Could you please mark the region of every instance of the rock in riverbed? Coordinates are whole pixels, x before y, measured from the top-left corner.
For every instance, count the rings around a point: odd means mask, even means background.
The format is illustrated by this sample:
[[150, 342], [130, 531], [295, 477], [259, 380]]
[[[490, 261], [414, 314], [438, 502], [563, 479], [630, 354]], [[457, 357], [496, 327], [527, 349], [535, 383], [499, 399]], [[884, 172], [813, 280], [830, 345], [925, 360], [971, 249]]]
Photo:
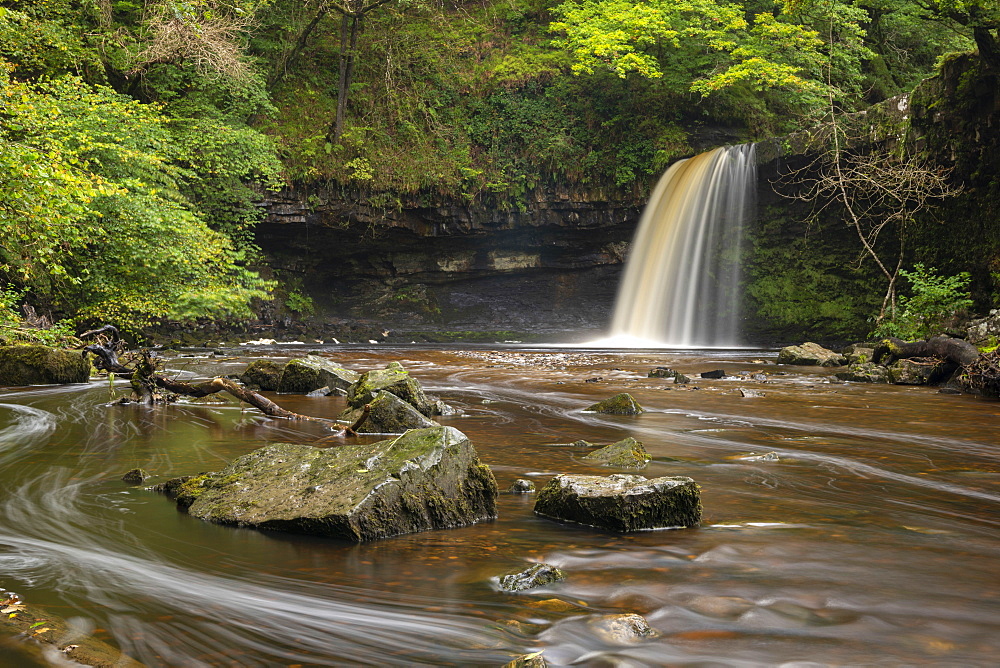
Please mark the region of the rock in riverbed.
[[179, 506], [194, 517], [222, 524], [310, 534], [361, 542], [407, 533], [456, 527], [496, 518], [497, 484], [490, 469], [480, 462], [468, 437], [450, 426], [409, 431], [397, 438], [368, 445], [347, 445], [326, 449], [294, 444], [273, 444], [243, 455], [219, 472], [194, 476], [176, 485], [166, 484], [164, 489], [173, 490]]
[[273, 360], [267, 359], [259, 359], [250, 363], [241, 375], [240, 380], [244, 385], [252, 389], [257, 388], [264, 391], [273, 391], [277, 390], [284, 366]]
[[646, 452], [642, 443], [633, 438], [629, 437], [585, 455], [583, 459], [599, 463], [605, 466], [615, 466], [625, 468], [645, 468], [651, 458]]
[[789, 346], [781, 349], [778, 356], [777, 363], [782, 364], [809, 366], [842, 366], [847, 362], [847, 358], [843, 355], [825, 348], [815, 343], [808, 342], [798, 346]]
[[591, 412], [606, 414], [627, 415], [638, 415], [645, 411], [629, 393], [621, 393], [592, 405], [584, 410]]
[[567, 575], [561, 570], [546, 563], [535, 563], [527, 568], [505, 574], [499, 578], [498, 585], [501, 590], [510, 592], [521, 591], [538, 587], [564, 580]]
[[10, 345], [0, 347], [0, 386], [23, 386], [27, 385], [84, 383], [89, 381], [90, 369], [90, 362], [77, 351], [61, 350], [42, 345]]
[[664, 477], [649, 479], [639, 475], [617, 474], [606, 476], [571, 475], [565, 474], [554, 477], [539, 493], [534, 508], [537, 514], [554, 519], [582, 524], [621, 533], [659, 528], [694, 526], [700, 522], [702, 510], [698, 485], [690, 477]]
[[[410, 429], [420, 429], [438, 426], [438, 423], [426, 417], [409, 404], [405, 402], [397, 396], [386, 391], [376, 391], [370, 402], [370, 412], [367, 418], [358, 426], [357, 431], [361, 433], [391, 434], [396, 433], [402, 433]], [[340, 415], [338, 419], [354, 424], [363, 414], [363, 408], [349, 409]]]
[[347, 391], [360, 378], [356, 372], [341, 367], [329, 360], [315, 355], [308, 355], [303, 358], [293, 359], [285, 364], [276, 388], [278, 392], [287, 393], [307, 393], [323, 387], [329, 387], [331, 391], [339, 389]]

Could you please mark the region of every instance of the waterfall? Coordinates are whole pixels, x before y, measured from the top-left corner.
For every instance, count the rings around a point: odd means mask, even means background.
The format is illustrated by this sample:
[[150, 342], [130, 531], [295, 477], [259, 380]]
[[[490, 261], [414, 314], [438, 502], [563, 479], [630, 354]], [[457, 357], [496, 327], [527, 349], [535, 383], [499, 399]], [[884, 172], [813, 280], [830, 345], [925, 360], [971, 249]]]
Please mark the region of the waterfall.
[[618, 294], [611, 329], [611, 345], [643, 347], [736, 347], [740, 345], [740, 255], [743, 226], [755, 207], [756, 163], [753, 144], [720, 148], [673, 164], [659, 180], [646, 206], [633, 239]]

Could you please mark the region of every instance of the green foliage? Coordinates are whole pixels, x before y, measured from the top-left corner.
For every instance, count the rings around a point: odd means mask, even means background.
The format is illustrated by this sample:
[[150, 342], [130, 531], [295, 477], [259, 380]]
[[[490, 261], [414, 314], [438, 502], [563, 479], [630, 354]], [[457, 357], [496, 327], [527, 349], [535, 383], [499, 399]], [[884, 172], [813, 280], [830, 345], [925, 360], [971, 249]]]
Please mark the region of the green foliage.
[[900, 274], [909, 282], [912, 296], [900, 298], [896, 316], [880, 323], [872, 333], [874, 337], [894, 336], [907, 340], [919, 339], [942, 333], [947, 326], [953, 322], [956, 316], [973, 305], [968, 290], [971, 277], [966, 271], [952, 276], [939, 276], [934, 268], [926, 268], [922, 263], [916, 263], [912, 271], [901, 270]]
[[36, 84], [21, 83], [0, 78], [0, 115], [3, 119], [0, 149], [0, 271], [6, 278], [47, 296], [50, 306], [84, 319], [113, 321], [132, 328], [162, 317], [184, 319], [247, 313], [249, 299], [263, 295], [264, 283], [241, 265], [242, 256], [227, 236], [210, 228], [192, 202], [183, 197], [179, 184], [198, 175], [178, 164], [178, 150], [157, 107], [140, 104], [103, 87], [90, 86], [77, 78], [65, 77]]
[[312, 298], [296, 290], [292, 290], [287, 293], [284, 302], [285, 307], [290, 311], [303, 315], [311, 315], [315, 313], [315, 306]]

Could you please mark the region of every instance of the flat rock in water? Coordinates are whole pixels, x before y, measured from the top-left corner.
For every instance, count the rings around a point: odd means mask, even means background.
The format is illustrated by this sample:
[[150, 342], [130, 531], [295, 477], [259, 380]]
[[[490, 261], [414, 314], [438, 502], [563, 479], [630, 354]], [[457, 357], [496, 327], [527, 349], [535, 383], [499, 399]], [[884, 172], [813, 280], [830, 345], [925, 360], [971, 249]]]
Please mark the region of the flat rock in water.
[[621, 393], [592, 405], [584, 410], [591, 412], [607, 414], [626, 415], [637, 415], [646, 412], [629, 393]]
[[239, 378], [242, 383], [251, 388], [258, 388], [265, 391], [274, 391], [278, 389], [279, 383], [284, 367], [284, 365], [269, 359], [259, 359], [250, 363]]
[[566, 574], [561, 570], [546, 563], [536, 563], [525, 569], [511, 572], [500, 577], [498, 583], [501, 590], [513, 592], [525, 590], [543, 586], [555, 582], [565, 580]]
[[847, 358], [841, 354], [825, 348], [815, 343], [808, 342], [798, 346], [789, 346], [781, 349], [778, 356], [777, 363], [784, 364], [808, 366], [842, 366], [847, 362]]
[[356, 372], [343, 368], [327, 359], [313, 355], [307, 355], [306, 357], [291, 360], [284, 365], [276, 391], [286, 393], [307, 393], [325, 386], [332, 390], [339, 389], [346, 390], [360, 378]]
[[582, 524], [621, 533], [650, 529], [693, 526], [700, 522], [702, 511], [699, 486], [689, 477], [664, 477], [649, 479], [639, 475], [615, 474], [606, 477], [564, 474], [555, 477], [539, 492], [534, 508], [537, 514], [554, 519]]
[[436, 408], [433, 402], [428, 399], [420, 385], [398, 362], [391, 362], [385, 369], [369, 371], [361, 375], [353, 385], [348, 389], [347, 400], [349, 406], [353, 408], [360, 408], [365, 404], [371, 402], [377, 392], [384, 391], [393, 394], [412, 406], [422, 414], [426, 416], [441, 413]]
[[195, 476], [174, 487], [178, 505], [194, 517], [222, 524], [316, 535], [361, 542], [407, 533], [462, 526], [496, 518], [497, 485], [491, 470], [479, 461], [475, 449], [466, 436], [452, 426], [413, 430], [399, 437], [367, 445], [346, 445], [325, 449], [296, 444], [273, 444], [239, 457], [221, 472]]
[[614, 466], [626, 468], [645, 468], [651, 458], [646, 452], [642, 443], [633, 438], [629, 437], [585, 455], [582, 459], [597, 462], [605, 466]]
[[45, 384], [89, 383], [90, 369], [90, 362], [78, 351], [61, 350], [42, 345], [10, 345], [0, 347], [0, 386], [19, 386]]
[[721, 369], [700, 373], [700, 377], [704, 379], [721, 379], [726, 377], [725, 371]]
[[[400, 434], [410, 429], [420, 429], [438, 426], [438, 423], [426, 417], [409, 404], [405, 402], [395, 395], [385, 391], [377, 391], [370, 402], [371, 409], [368, 417], [358, 426], [357, 431], [361, 433], [394, 434]], [[345, 410], [338, 419], [354, 424], [361, 416], [363, 408]]]

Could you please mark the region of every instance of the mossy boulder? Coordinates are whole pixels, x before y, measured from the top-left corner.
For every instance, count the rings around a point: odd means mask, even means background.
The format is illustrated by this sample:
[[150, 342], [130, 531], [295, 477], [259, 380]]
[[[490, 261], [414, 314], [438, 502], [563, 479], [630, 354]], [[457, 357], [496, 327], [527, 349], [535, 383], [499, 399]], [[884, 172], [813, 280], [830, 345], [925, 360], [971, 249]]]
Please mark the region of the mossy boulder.
[[571, 475], [565, 474], [554, 477], [539, 493], [534, 508], [536, 514], [557, 520], [577, 523], [621, 533], [660, 528], [694, 526], [700, 522], [702, 511], [699, 486], [689, 477], [664, 477], [649, 479], [639, 475], [615, 474], [608, 476]]
[[472, 444], [464, 434], [450, 426], [413, 430], [397, 438], [366, 445], [347, 445], [326, 449], [297, 444], [275, 443], [239, 457], [222, 471], [192, 477], [174, 488], [180, 506], [194, 517], [222, 524], [316, 535], [361, 542], [407, 533], [462, 526], [496, 518], [497, 485], [491, 470], [480, 462]]
[[651, 458], [644, 449], [643, 443], [631, 437], [622, 440], [585, 455], [583, 459], [599, 463], [605, 466], [613, 466], [627, 468], [645, 468]]
[[347, 399], [348, 405], [352, 408], [359, 408], [373, 400], [376, 393], [380, 391], [391, 393], [412, 406], [422, 414], [428, 416], [441, 413], [426, 396], [418, 382], [397, 362], [391, 362], [385, 369], [368, 371], [362, 374], [348, 390]]
[[637, 415], [646, 412], [631, 395], [627, 393], [621, 393], [592, 405], [584, 410], [591, 412], [607, 414], [626, 415]]
[[277, 387], [277, 392], [288, 393], [300, 393], [304, 394], [323, 387], [346, 390], [360, 378], [357, 373], [339, 366], [331, 361], [314, 355], [308, 356], [291, 360], [283, 367]]
[[808, 342], [798, 346], [788, 346], [781, 349], [778, 356], [777, 363], [784, 364], [806, 366], [841, 366], [847, 363], [847, 358], [841, 354], [825, 348], [815, 343]]
[[22, 386], [26, 385], [83, 383], [89, 381], [90, 371], [90, 362], [78, 351], [61, 350], [42, 345], [11, 345], [0, 347], [0, 386]]
[[863, 344], [851, 344], [843, 349], [842, 353], [846, 359], [848, 365], [868, 363], [872, 361], [874, 351], [874, 347]]
[[944, 380], [956, 369], [956, 365], [933, 358], [913, 358], [911, 359], [899, 359], [892, 363], [887, 370], [889, 382], [899, 385], [934, 385]]
[[836, 377], [841, 380], [856, 382], [877, 383], [891, 383], [889, 373], [886, 367], [869, 362], [850, 364], [846, 370], [837, 372]]
[[499, 588], [504, 591], [515, 592], [539, 587], [566, 579], [566, 574], [561, 570], [546, 563], [536, 563], [526, 568], [510, 572], [500, 577], [498, 581]]
[[251, 388], [255, 388], [265, 391], [277, 391], [284, 367], [284, 365], [269, 359], [260, 359], [250, 363], [240, 377], [240, 381], [245, 385]]
[[[367, 418], [356, 428], [359, 433], [396, 434], [402, 433], [410, 429], [419, 429], [439, 426], [438, 423], [428, 418], [397, 396], [386, 391], [377, 391], [370, 402], [371, 409]], [[363, 408], [345, 410], [338, 419], [354, 424], [361, 416]]]

